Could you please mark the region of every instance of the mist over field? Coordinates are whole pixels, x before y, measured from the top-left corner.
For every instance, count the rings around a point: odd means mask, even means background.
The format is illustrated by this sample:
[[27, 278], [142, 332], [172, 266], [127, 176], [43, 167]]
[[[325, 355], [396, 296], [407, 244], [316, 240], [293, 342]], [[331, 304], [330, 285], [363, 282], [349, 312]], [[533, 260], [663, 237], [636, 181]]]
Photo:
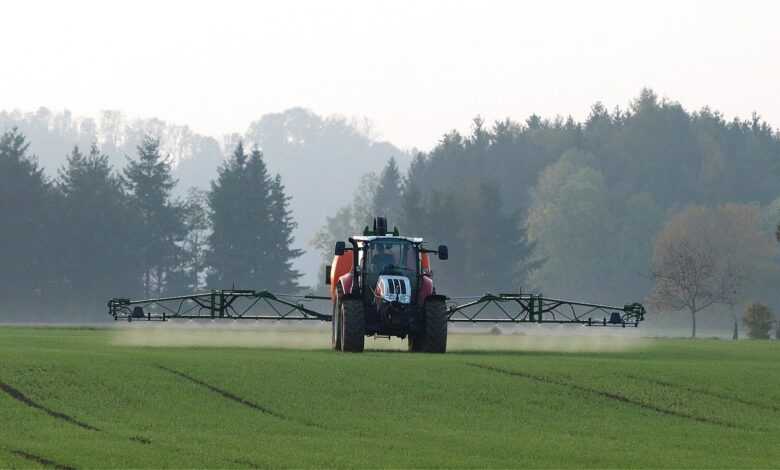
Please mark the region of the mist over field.
[[[297, 325], [253, 322], [247, 325], [240, 323], [176, 321], [166, 325], [124, 324], [120, 323], [112, 328], [111, 345], [146, 348], [163, 347], [258, 348], [271, 349], [326, 349], [330, 346], [331, 324]], [[526, 351], [549, 352], [618, 352], [638, 350], [647, 347], [650, 343], [640, 337], [640, 330], [600, 330], [581, 327], [507, 328], [500, 332], [486, 328], [457, 327], [449, 329], [448, 348], [449, 352], [466, 351]], [[377, 338], [366, 342], [366, 350], [395, 351], [407, 351], [406, 342], [398, 338]]]

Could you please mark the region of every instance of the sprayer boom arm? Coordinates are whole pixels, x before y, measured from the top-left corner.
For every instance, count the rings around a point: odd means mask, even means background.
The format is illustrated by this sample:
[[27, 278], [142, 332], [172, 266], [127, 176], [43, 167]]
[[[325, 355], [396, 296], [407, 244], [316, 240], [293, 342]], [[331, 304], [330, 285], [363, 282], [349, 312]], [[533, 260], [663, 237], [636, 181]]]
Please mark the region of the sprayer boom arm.
[[305, 320], [317, 320], [330, 321], [331, 315], [319, 313], [305, 306], [302, 302], [314, 300], [330, 300], [329, 297], [310, 295], [296, 295], [274, 294], [268, 291], [232, 290], [214, 290], [182, 296], [134, 300], [123, 298], [113, 298], [108, 303], [109, 314], [116, 320], [123, 319], [130, 321], [136, 320], [163, 321], [173, 318], [186, 319]]
[[448, 306], [449, 322], [492, 323], [528, 323], [579, 324], [587, 326], [637, 327], [644, 319], [645, 309], [640, 303], [627, 304], [622, 307], [550, 298], [532, 294], [487, 294], [480, 297], [453, 299], [449, 300], [469, 300], [461, 304], [453, 303]]
[[[327, 296], [275, 294], [268, 291], [240, 290], [231, 289], [227, 290], [212, 290], [188, 295], [136, 300], [121, 298], [111, 299], [108, 303], [109, 314], [116, 320], [128, 320], [164, 321], [170, 319], [291, 320], [309, 320], [332, 321], [332, 315], [318, 312], [306, 306], [303, 302], [320, 301], [331, 301]], [[629, 304], [622, 307], [556, 299], [530, 294], [487, 294], [481, 297], [461, 298], [448, 298], [448, 321], [472, 323], [506, 323], [579, 324], [589, 326], [636, 327], [644, 319], [645, 309], [640, 303]]]

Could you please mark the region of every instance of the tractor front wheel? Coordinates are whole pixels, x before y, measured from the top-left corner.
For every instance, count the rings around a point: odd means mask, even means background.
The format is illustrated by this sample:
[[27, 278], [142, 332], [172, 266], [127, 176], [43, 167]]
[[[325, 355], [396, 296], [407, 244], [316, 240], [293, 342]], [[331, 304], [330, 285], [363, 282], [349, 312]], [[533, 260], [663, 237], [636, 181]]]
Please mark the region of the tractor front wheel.
[[437, 298], [433, 298], [426, 301], [422, 314], [423, 325], [419, 332], [415, 333], [410, 333], [408, 337], [408, 351], [413, 352], [443, 353], [446, 352], [448, 318], [445, 301]]
[[448, 326], [448, 318], [445, 301], [441, 299], [435, 298], [426, 301], [425, 306], [425, 338], [423, 348], [424, 351], [430, 353], [446, 353]]
[[343, 299], [339, 302], [341, 307], [339, 319], [341, 333], [340, 338], [341, 351], [348, 352], [361, 352], [364, 350], [365, 330], [365, 318], [363, 305], [361, 300], [355, 299]]

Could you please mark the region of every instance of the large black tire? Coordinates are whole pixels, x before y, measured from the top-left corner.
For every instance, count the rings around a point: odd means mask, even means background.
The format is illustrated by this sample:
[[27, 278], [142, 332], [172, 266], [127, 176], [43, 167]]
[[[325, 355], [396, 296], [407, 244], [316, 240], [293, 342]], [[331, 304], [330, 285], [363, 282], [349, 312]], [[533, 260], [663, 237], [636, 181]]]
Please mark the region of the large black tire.
[[333, 307], [333, 313], [331, 322], [332, 324], [332, 336], [331, 340], [333, 350], [337, 351], [341, 351], [341, 326], [340, 317], [341, 319], [340, 310], [340, 300], [337, 299]]
[[428, 299], [425, 303], [425, 337], [423, 347], [423, 352], [434, 353], [446, 353], [448, 326], [448, 317], [445, 303], [443, 299], [433, 298], [435, 299]]
[[408, 351], [413, 352], [446, 353], [448, 317], [444, 300], [434, 298], [426, 301], [422, 316], [423, 324], [420, 332], [416, 333], [411, 333], [408, 337]]
[[365, 316], [362, 302], [357, 299], [344, 299], [340, 301], [341, 307], [339, 318], [341, 326], [341, 351], [348, 352], [363, 352], [364, 348], [365, 332]]

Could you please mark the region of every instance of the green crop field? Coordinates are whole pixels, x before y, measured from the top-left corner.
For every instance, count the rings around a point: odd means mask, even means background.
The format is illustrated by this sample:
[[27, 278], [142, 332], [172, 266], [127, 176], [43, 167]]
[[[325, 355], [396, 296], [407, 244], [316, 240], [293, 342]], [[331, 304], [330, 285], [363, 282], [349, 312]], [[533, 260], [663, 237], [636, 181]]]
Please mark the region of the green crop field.
[[205, 343], [147, 344], [133, 340], [117, 341], [117, 332], [109, 329], [28, 328], [0, 327], [0, 467], [222, 467], [779, 467], [780, 458], [780, 342], [700, 340], [648, 340], [629, 347], [594, 347], [556, 351], [554, 347], [528, 347], [521, 336], [452, 336], [453, 353], [428, 355], [376, 350], [360, 354], [338, 354], [319, 348], [322, 334], [308, 331], [316, 348], [250, 347], [252, 341], [230, 344]]

